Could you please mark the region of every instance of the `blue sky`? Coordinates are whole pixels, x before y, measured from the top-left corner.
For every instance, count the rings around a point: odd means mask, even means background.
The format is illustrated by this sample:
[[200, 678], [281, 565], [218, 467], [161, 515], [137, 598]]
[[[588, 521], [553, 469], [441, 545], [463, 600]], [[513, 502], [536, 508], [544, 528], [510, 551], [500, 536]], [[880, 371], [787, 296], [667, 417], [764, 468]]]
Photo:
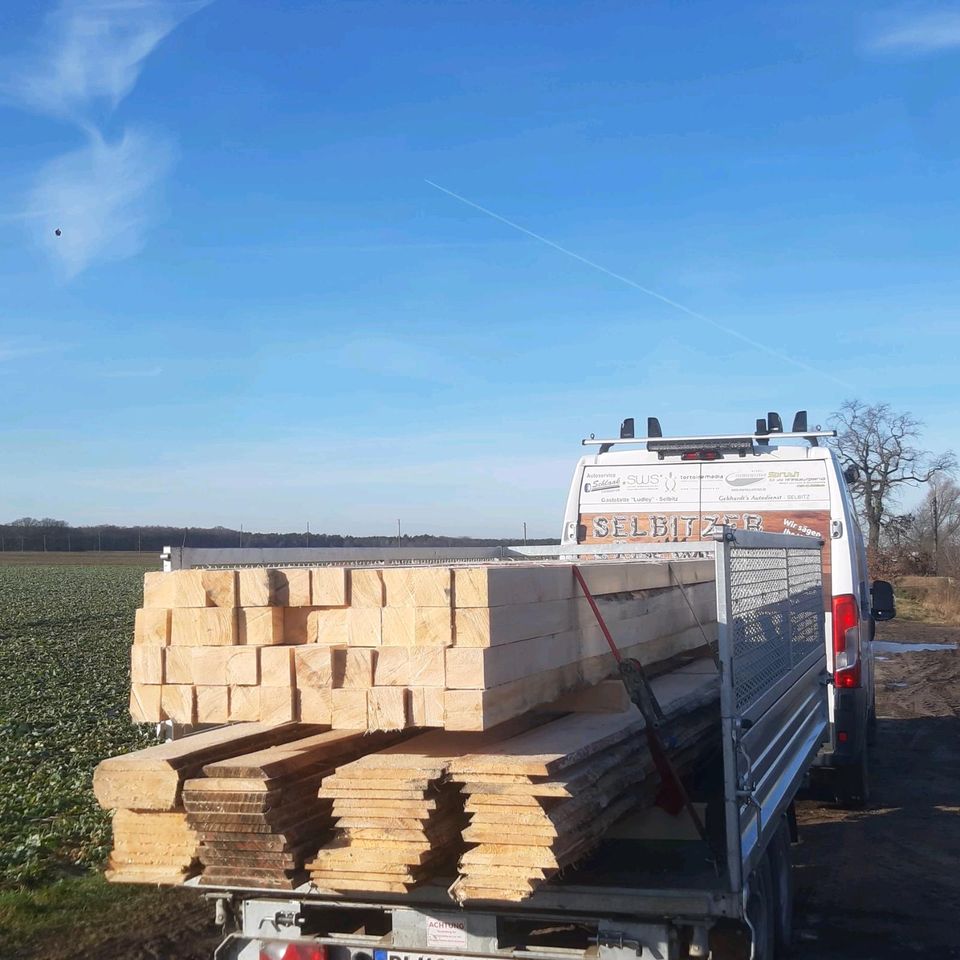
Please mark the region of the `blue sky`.
[[0, 17], [0, 366], [5, 402], [0, 425], [0, 518], [49, 514], [77, 523], [160, 522], [373, 533], [393, 529], [479, 535], [556, 535], [581, 436], [614, 432], [622, 416], [657, 414], [672, 433], [745, 427], [766, 410], [807, 408], [819, 423], [847, 397], [889, 402], [924, 419], [927, 446], [960, 448], [956, 423], [960, 230], [960, 5], [635, 3], [97, 2], [2, 6]]

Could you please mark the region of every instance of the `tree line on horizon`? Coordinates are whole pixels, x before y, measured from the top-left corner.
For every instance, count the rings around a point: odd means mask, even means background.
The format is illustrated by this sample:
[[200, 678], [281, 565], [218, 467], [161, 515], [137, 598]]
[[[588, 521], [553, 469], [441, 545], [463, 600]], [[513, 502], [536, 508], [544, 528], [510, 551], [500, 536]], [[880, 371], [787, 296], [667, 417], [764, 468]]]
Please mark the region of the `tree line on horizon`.
[[[270, 548], [279, 547], [381, 547], [398, 545], [397, 535], [359, 536], [344, 534], [293, 532], [255, 532], [219, 526], [207, 528], [156, 525], [130, 526], [109, 524], [74, 526], [61, 519], [24, 517], [0, 525], [0, 551], [47, 552], [132, 551], [159, 553], [165, 546], [180, 546], [213, 548], [236, 547]], [[498, 546], [518, 543], [519, 538], [482, 538], [419, 534], [404, 534], [399, 538], [399, 546]], [[526, 543], [534, 545], [559, 543], [557, 538], [529, 538]]]

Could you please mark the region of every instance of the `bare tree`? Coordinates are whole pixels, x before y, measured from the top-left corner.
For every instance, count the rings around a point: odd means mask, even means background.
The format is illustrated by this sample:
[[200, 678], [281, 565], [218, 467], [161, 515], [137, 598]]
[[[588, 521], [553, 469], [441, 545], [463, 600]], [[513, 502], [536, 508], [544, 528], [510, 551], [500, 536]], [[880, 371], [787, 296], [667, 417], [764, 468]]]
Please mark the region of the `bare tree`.
[[918, 446], [921, 422], [909, 413], [893, 411], [887, 403], [868, 405], [858, 400], [848, 400], [831, 416], [839, 432], [834, 444], [843, 461], [856, 467], [858, 476], [849, 483], [851, 492], [858, 501], [868, 528], [868, 546], [873, 556], [879, 548], [882, 527], [903, 486], [925, 483], [937, 476], [952, 471], [956, 465], [956, 460], [951, 450], [935, 456]]
[[944, 476], [937, 475], [931, 480], [929, 489], [923, 502], [918, 510], [916, 519], [919, 537], [931, 556], [934, 576], [942, 572], [943, 562], [947, 553], [952, 553], [960, 527], [960, 487]]

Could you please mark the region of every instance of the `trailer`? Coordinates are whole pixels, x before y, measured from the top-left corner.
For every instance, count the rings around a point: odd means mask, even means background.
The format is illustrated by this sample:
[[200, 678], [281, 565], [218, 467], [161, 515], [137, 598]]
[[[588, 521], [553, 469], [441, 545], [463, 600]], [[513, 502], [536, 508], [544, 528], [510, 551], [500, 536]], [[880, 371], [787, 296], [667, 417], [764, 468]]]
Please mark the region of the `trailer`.
[[[455, 877], [439, 877], [403, 895], [334, 895], [307, 883], [292, 892], [229, 886], [197, 886], [212, 903], [225, 935], [215, 960], [475, 960], [506, 957], [536, 960], [646, 960], [738, 956], [770, 960], [790, 944], [793, 901], [790, 848], [797, 835], [792, 803], [828, 733], [821, 550], [824, 542], [816, 537], [758, 533], [724, 527], [714, 540], [695, 543], [563, 545], [546, 547], [382, 549], [167, 549], [164, 568], [420, 563], [503, 562], [553, 558], [569, 561], [604, 558], [673, 565], [712, 556], [716, 572], [717, 643], [697, 663], [717, 675], [720, 689], [718, 755], [686, 785], [698, 816], [669, 816], [657, 810], [627, 820], [608, 834], [594, 854], [520, 903], [480, 903], [459, 907], [447, 889]], [[682, 684], [682, 670], [669, 675]]]

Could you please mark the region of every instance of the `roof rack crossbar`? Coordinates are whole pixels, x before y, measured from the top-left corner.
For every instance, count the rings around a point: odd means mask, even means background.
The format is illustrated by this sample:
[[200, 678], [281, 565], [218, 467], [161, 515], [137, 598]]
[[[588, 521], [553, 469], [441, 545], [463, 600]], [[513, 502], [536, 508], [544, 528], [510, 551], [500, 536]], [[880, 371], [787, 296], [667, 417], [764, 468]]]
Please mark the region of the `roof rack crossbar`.
[[[593, 437], [582, 439], [582, 446], [597, 446], [629, 444], [633, 445], [653, 442], [657, 444], [682, 444], [701, 445], [716, 441], [736, 441], [751, 442], [768, 441], [772, 438], [770, 434], [732, 434], [726, 435], [671, 437], [647, 437], [598, 439]], [[778, 441], [782, 439], [803, 439], [810, 440], [821, 437], [828, 438], [837, 436], [836, 430], [824, 431], [784, 432], [773, 435]]]

